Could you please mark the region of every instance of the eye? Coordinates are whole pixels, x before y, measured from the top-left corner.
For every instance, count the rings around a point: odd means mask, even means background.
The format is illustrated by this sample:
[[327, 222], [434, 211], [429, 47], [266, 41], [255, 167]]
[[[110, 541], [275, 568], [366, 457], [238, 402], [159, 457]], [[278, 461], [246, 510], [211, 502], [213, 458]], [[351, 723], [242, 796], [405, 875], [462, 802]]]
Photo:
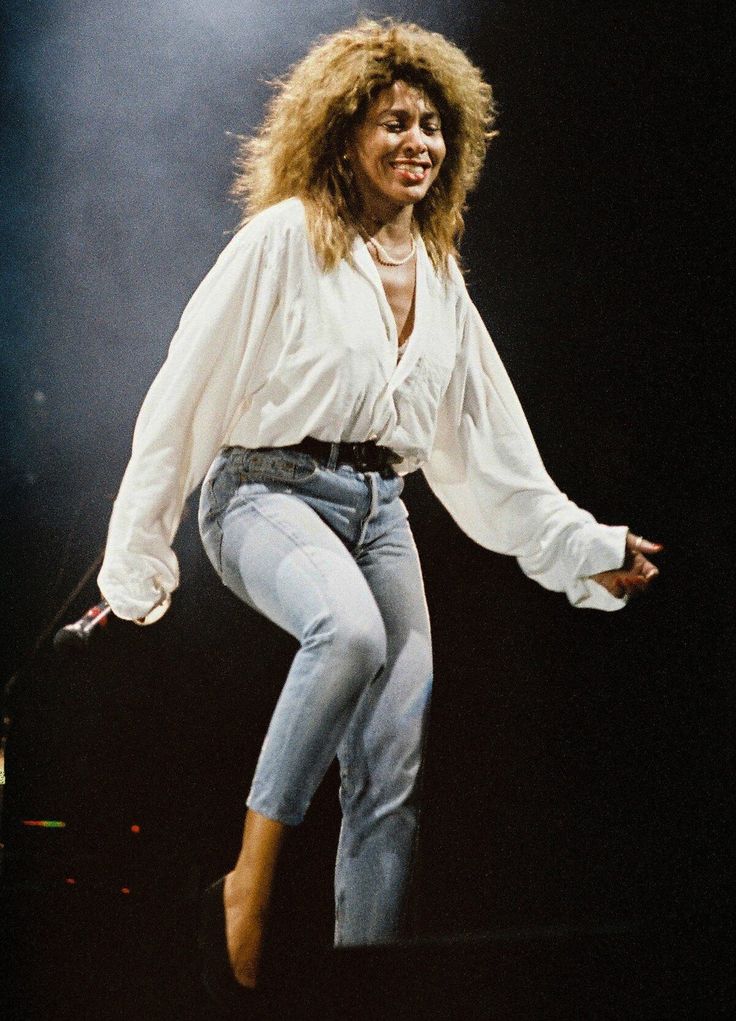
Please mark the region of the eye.
[[383, 126], [390, 132], [400, 132], [402, 129], [402, 125], [397, 121], [392, 121], [388, 122], [385, 122]]
[[429, 135], [433, 135], [441, 133], [441, 125], [435, 123], [424, 124], [423, 129], [424, 133]]

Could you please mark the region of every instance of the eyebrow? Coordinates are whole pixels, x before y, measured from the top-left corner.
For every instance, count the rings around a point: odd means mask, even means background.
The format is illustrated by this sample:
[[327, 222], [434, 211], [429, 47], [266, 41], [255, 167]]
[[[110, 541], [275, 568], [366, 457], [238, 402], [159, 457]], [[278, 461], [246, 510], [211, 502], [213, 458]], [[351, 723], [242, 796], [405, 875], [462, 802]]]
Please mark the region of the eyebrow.
[[[401, 116], [405, 116], [411, 112], [404, 107], [397, 108], [393, 107], [384, 109], [378, 112], [377, 117], [392, 116], [398, 117]], [[427, 110], [420, 114], [420, 118], [434, 117], [435, 118], [440, 119], [439, 111], [435, 110]]]

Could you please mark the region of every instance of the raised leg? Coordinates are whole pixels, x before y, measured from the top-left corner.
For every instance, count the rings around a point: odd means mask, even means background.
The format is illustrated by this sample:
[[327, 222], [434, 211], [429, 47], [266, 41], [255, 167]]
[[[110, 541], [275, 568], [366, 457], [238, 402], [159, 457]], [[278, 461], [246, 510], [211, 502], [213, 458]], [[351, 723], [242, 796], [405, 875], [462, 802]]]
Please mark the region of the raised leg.
[[292, 825], [300, 823], [317, 787], [333, 758], [362, 693], [383, 670], [386, 654], [386, 629], [367, 582], [340, 540], [309, 506], [293, 497], [274, 493], [228, 512], [222, 547], [222, 579], [241, 597], [301, 641], [275, 709], [262, 747], [247, 805], [268, 818]]
[[274, 493], [244, 503], [228, 511], [218, 551], [222, 579], [237, 595], [301, 641], [270, 723], [249, 794], [242, 849], [236, 867], [226, 877], [224, 895], [228, 949], [235, 976], [244, 986], [256, 985], [265, 920], [284, 829], [300, 822], [336, 750], [364, 690], [380, 677], [386, 660], [386, 630], [369, 585], [351, 555], [326, 523], [304, 502], [288, 494]]

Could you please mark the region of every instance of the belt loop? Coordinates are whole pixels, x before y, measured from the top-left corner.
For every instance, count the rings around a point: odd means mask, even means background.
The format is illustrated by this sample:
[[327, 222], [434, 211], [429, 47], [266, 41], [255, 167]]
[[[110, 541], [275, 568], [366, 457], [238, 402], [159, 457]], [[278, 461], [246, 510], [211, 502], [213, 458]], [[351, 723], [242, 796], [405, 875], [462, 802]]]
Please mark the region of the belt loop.
[[337, 466], [340, 444], [334, 442], [330, 444], [330, 451], [326, 468], [329, 470], [334, 470]]

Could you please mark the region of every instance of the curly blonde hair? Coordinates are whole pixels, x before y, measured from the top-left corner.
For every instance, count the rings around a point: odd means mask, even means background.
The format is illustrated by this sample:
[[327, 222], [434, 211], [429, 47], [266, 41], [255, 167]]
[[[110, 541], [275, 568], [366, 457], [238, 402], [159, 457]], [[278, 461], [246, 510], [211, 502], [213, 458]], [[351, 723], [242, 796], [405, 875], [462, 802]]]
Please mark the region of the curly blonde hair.
[[425, 198], [414, 207], [414, 214], [434, 267], [443, 273], [462, 233], [466, 196], [478, 181], [496, 112], [490, 87], [464, 53], [441, 35], [408, 23], [362, 19], [357, 25], [321, 39], [285, 78], [278, 80], [262, 126], [254, 137], [240, 137], [231, 195], [243, 210], [241, 226], [257, 213], [289, 197], [299, 197], [305, 205], [309, 235], [321, 264], [328, 271], [349, 254], [359, 227], [359, 198], [348, 167], [342, 158], [354, 126], [360, 122], [376, 93], [400, 80], [423, 91], [439, 110], [447, 153], [439, 174]]

